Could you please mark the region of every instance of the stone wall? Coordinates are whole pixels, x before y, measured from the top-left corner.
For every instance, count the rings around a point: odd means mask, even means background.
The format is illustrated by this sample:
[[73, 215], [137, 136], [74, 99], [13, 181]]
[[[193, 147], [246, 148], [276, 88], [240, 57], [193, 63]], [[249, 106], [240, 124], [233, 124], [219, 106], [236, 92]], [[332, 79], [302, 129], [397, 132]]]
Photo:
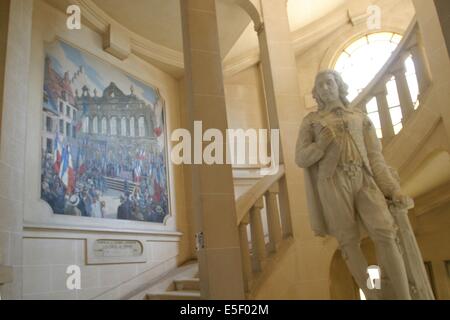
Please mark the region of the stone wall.
[[[192, 258], [189, 242], [182, 167], [169, 164], [169, 173], [171, 216], [164, 224], [123, 221], [93, 221], [94, 219], [71, 221], [65, 226], [61, 219], [72, 217], [54, 217], [39, 195], [40, 160], [40, 142], [44, 61], [44, 44], [59, 38], [111, 64], [111, 68], [118, 68], [144, 82], [158, 87], [166, 102], [167, 131], [169, 135], [167, 144], [170, 153], [170, 131], [180, 126], [180, 109], [177, 80], [132, 54], [122, 62], [102, 50], [102, 36], [83, 25], [82, 30], [67, 30], [66, 25], [66, 15], [40, 0], [30, 1], [12, 1], [16, 5], [24, 5], [20, 8], [30, 14], [22, 21], [21, 17], [11, 16], [9, 58], [6, 71], [11, 80], [6, 91], [2, 126], [1, 161], [1, 186], [0, 195], [2, 211], [0, 237], [2, 245], [7, 246], [2, 263], [18, 266], [13, 286], [4, 286], [3, 296], [9, 298], [40, 299], [116, 299], [128, 297], [159, 276]], [[98, 239], [137, 240], [144, 246], [143, 262], [125, 262], [118, 259], [107, 264], [87, 264], [91, 254], [88, 244]], [[70, 264], [81, 267], [81, 290], [67, 290], [67, 268]], [[18, 27], [29, 31], [27, 40], [25, 32], [19, 33]]]

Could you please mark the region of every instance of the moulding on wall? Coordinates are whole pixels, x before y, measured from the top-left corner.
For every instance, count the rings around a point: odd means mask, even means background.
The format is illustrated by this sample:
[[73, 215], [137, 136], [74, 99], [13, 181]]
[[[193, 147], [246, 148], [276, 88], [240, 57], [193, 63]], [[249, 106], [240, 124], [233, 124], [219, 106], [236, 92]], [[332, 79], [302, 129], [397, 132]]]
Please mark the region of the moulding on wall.
[[403, 35], [406, 30], [400, 26], [391, 25], [385, 26], [381, 29], [372, 31], [368, 30], [366, 26], [360, 24], [353, 27], [338, 38], [329, 46], [321, 62], [319, 70], [327, 69], [333, 67], [339, 56], [342, 51], [351, 43], [357, 39], [371, 33], [386, 32], [391, 32]]
[[[362, 22], [368, 13], [355, 14], [356, 11], [349, 11], [347, 4], [343, 4], [332, 12], [312, 23], [291, 33], [293, 51], [297, 57], [324, 38], [338, 29], [348, 24], [360, 28], [365, 26]], [[150, 63], [154, 64], [177, 79], [182, 77], [184, 73], [184, 67], [183, 52], [171, 49], [156, 43], [122, 26], [130, 41], [130, 51]], [[114, 24], [120, 24], [101, 9], [91, 0], [70, 0], [70, 2], [79, 5], [83, 13], [83, 18], [86, 23], [103, 36], [108, 32], [109, 25]], [[223, 61], [224, 76], [231, 76], [256, 64], [260, 61], [259, 54], [259, 48], [254, 48], [242, 54]], [[382, 28], [395, 32], [402, 33], [404, 29], [395, 26]], [[374, 2], [381, 6], [384, 2], [381, 0]], [[333, 60], [327, 56], [324, 60]]]
[[109, 24], [107, 31], [104, 35], [103, 39], [104, 41], [104, 47], [103, 45], [104, 50], [108, 52], [117, 58], [121, 60], [125, 60], [129, 56], [131, 52], [130, 40], [125, 31], [123, 31], [121, 26], [114, 24]]
[[[351, 28], [347, 30], [334, 39], [334, 40], [329, 46], [323, 57], [318, 71], [321, 70], [331, 68], [337, 59], [342, 50], [352, 42], [358, 38], [370, 33], [383, 32], [394, 32], [403, 35], [407, 30], [410, 20], [415, 16], [412, 14], [406, 23], [400, 19], [395, 20], [382, 16], [381, 25], [381, 29], [369, 30], [366, 24], [362, 23], [362, 22], [367, 15], [363, 14], [357, 14], [358, 10], [351, 10], [346, 13], [347, 21], [351, 27]], [[382, 0], [374, 1], [374, 5], [381, 6], [385, 12], [391, 7], [398, 5], [402, 1]], [[335, 28], [333, 32], [337, 29]]]
[[[160, 68], [177, 78], [181, 77], [183, 73], [184, 67], [183, 53], [166, 47], [153, 42], [122, 26], [129, 38], [131, 52], [136, 54], [151, 63], [157, 63]], [[296, 55], [300, 54], [329, 34], [341, 26], [350, 22], [343, 5], [332, 13], [324, 17], [312, 24], [293, 32], [292, 33], [293, 48]], [[91, 0], [71, 0], [72, 3], [79, 5], [83, 13], [83, 18], [88, 25], [103, 36], [108, 32], [108, 26], [112, 24], [120, 24], [108, 15]], [[259, 56], [259, 48], [255, 48], [243, 54], [224, 61], [224, 75], [231, 76], [256, 64], [260, 61]]]
[[260, 56], [259, 49], [256, 48], [239, 56], [234, 57], [223, 63], [224, 75], [228, 77], [236, 74], [252, 66], [257, 64], [260, 60]]
[[420, 196], [415, 199], [415, 206], [412, 212], [417, 216], [419, 216], [431, 212], [432, 210], [444, 205], [450, 202], [450, 195], [448, 191], [450, 187], [450, 182], [447, 183], [436, 188], [425, 194]]
[[[163, 63], [182, 69], [184, 68], [183, 57], [182, 53], [158, 44], [143, 37], [123, 26], [122, 25], [123, 30], [128, 36], [130, 40], [130, 44], [131, 52], [139, 54], [142, 56], [146, 56], [152, 59], [155, 59]], [[91, 0], [71, 0], [74, 4], [79, 5], [83, 13], [83, 18], [93, 27], [95, 31], [103, 35], [107, 32], [109, 25], [113, 24], [120, 25], [119, 23], [108, 15], [102, 10]]]
[[141, 230], [129, 229], [124, 228], [119, 230], [112, 228], [78, 226], [72, 225], [62, 226], [56, 226], [52, 224], [46, 225], [41, 223], [37, 224], [29, 223], [24, 223], [24, 238], [55, 238], [62, 239], [66, 238], [75, 239], [86, 239], [92, 236], [98, 237], [98, 235], [103, 233], [109, 235], [114, 234], [114, 237], [125, 237], [129, 238], [130, 236], [137, 237], [144, 236], [147, 240], [156, 241], [179, 241], [183, 233], [178, 231]]

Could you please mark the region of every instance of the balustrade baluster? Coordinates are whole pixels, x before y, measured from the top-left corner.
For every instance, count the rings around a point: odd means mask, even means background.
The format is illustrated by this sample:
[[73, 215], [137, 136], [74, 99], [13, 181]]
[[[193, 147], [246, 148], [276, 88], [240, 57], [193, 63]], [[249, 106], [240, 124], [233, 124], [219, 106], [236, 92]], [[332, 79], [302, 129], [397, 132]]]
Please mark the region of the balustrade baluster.
[[279, 189], [278, 182], [275, 182], [269, 189], [266, 193], [267, 207], [267, 217], [269, 233], [270, 243], [270, 251], [277, 251], [279, 245], [282, 238], [282, 233], [280, 220], [280, 216], [278, 207], [277, 194], [279, 193]]
[[395, 79], [402, 113], [402, 122], [404, 126], [406, 119], [407, 121], [414, 111], [414, 105], [412, 99], [405, 72], [406, 72], [404, 64], [400, 65], [394, 72]]
[[241, 222], [239, 225], [239, 235], [241, 251], [241, 256], [243, 272], [244, 282], [244, 290], [249, 293], [252, 279], [252, 264], [247, 233], [247, 226], [249, 223], [249, 219], [248, 214]]
[[387, 95], [386, 84], [383, 82], [383, 86], [377, 90], [375, 94], [377, 101], [381, 127], [383, 138], [382, 140], [384, 144], [391, 140], [394, 136], [394, 130], [392, 122], [388, 103], [387, 99]]
[[266, 251], [264, 235], [261, 213], [261, 210], [264, 206], [263, 198], [260, 198], [254, 205], [251, 210], [250, 215], [251, 238], [252, 242], [252, 248], [253, 270], [256, 272], [262, 271], [264, 259], [266, 258]]
[[289, 200], [287, 190], [287, 182], [285, 177], [282, 177], [279, 181], [279, 190], [278, 197], [280, 210], [280, 214], [282, 233], [282, 237], [284, 238], [292, 236], [292, 225]]
[[426, 64], [426, 60], [424, 50], [420, 43], [415, 43], [409, 50], [411, 54], [414, 65], [419, 88], [419, 100], [421, 95], [425, 92], [431, 80], [430, 74]]

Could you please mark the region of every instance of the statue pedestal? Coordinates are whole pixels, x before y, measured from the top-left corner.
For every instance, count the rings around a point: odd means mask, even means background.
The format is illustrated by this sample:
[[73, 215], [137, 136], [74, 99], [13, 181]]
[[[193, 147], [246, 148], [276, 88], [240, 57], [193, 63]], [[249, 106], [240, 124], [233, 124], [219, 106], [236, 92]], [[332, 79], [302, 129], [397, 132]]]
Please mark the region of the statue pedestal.
[[[412, 299], [417, 300], [435, 300], [425, 267], [423, 259], [408, 217], [408, 209], [411, 209], [415, 205], [410, 198], [408, 204], [401, 206], [393, 204], [392, 202], [388, 203], [390, 211], [392, 214], [398, 227], [398, 244], [403, 257], [410, 287], [410, 291]], [[390, 290], [386, 290], [386, 295], [389, 295]]]

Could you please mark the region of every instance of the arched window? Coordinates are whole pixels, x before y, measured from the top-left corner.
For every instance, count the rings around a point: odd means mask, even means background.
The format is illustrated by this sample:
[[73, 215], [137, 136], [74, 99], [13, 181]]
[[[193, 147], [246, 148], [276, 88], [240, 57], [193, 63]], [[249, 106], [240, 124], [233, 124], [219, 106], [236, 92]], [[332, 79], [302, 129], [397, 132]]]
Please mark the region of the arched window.
[[107, 135], [107, 121], [105, 117], [103, 117], [101, 121], [101, 131], [102, 135]]
[[83, 133], [89, 133], [89, 117], [84, 117], [83, 120], [82, 127]]
[[142, 117], [139, 117], [138, 121], [139, 137], [144, 137], [146, 133], [145, 126], [145, 121], [144, 117], [140, 116]]
[[94, 134], [97, 134], [98, 132], [98, 118], [96, 115], [93, 119], [93, 124], [92, 128], [94, 129], [92, 129]]
[[397, 34], [389, 32], [381, 32], [379, 33], [373, 33], [359, 38], [346, 47], [339, 56], [335, 64], [334, 69], [338, 71], [342, 76], [344, 80], [349, 86], [349, 92], [348, 99], [352, 100], [365, 88], [378, 72], [388, 59], [396, 48], [402, 37]]
[[127, 127], [126, 118], [124, 117], [122, 117], [121, 122], [121, 134], [122, 136], [126, 136], [127, 134]]
[[112, 117], [110, 121], [110, 125], [111, 135], [117, 135], [117, 119], [116, 117]]
[[[337, 58], [334, 69], [340, 73], [345, 81], [349, 86], [349, 93], [347, 97], [350, 101], [354, 100], [370, 82], [380, 70], [387, 61], [402, 39], [401, 35], [391, 32], [380, 32], [369, 34], [359, 38], [346, 47]], [[395, 134], [402, 130], [402, 115], [395, 80], [395, 78], [391, 78], [386, 85], [388, 103]], [[413, 62], [410, 56], [405, 62], [405, 66], [406, 74], [413, 102], [414, 102], [417, 109], [418, 103], [418, 85]], [[371, 119], [377, 131], [378, 138], [382, 137], [380, 120], [377, 102], [375, 97], [367, 103], [366, 108], [368, 115]]]
[[131, 117], [130, 120], [130, 135], [131, 137], [135, 137], [135, 121], [134, 117]]

